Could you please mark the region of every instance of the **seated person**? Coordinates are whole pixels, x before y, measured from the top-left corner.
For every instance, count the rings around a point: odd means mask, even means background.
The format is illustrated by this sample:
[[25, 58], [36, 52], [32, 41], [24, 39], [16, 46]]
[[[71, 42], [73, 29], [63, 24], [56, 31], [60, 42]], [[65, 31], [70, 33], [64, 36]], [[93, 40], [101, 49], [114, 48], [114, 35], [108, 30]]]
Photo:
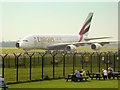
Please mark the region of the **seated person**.
[[82, 69], [80, 72], [81, 77], [82, 76], [86, 76], [86, 74], [85, 70]]
[[113, 72], [113, 68], [109, 67], [108, 70], [108, 78], [110, 79], [112, 76]]
[[[7, 88], [7, 86], [4, 80], [4, 78], [0, 77], [0, 88], [1, 88]], [[7, 89], [3, 89], [5, 90]]]
[[81, 78], [80, 73], [78, 70], [75, 70], [75, 81], [76, 81], [80, 80], [81, 82], [80, 76]]
[[81, 76], [86, 76], [86, 72], [84, 71], [83, 70], [83, 75]]
[[107, 79], [108, 74], [107, 70], [103, 69], [102, 68], [103, 74], [103, 78], [104, 80]]
[[80, 78], [80, 74], [78, 70], [75, 71], [75, 76], [78, 78]]

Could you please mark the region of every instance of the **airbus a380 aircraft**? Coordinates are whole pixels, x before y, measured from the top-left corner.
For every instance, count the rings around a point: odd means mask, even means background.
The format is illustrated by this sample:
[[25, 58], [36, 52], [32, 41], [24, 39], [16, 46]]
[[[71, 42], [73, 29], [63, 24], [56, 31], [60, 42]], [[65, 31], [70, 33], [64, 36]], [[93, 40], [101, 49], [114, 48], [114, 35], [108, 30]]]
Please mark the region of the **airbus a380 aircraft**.
[[[76, 48], [80, 46], [85, 46], [83, 45], [88, 44], [92, 47], [90, 48], [94, 50], [99, 50], [100, 48], [106, 44], [108, 44], [111, 42], [107, 41], [103, 41], [103, 42], [98, 40], [98, 39], [102, 39], [109, 38], [111, 37], [104, 37], [90, 38], [88, 37], [88, 33], [90, 28], [91, 22], [93, 15], [93, 13], [89, 13], [89, 14], [85, 22], [80, 31], [78, 35], [30, 35], [25, 37], [18, 42], [16, 43], [16, 47], [19, 48], [21, 48], [25, 50], [38, 49], [53, 50], [64, 50], [71, 51], [76, 50]], [[97, 40], [97, 41], [93, 41], [93, 40]]]

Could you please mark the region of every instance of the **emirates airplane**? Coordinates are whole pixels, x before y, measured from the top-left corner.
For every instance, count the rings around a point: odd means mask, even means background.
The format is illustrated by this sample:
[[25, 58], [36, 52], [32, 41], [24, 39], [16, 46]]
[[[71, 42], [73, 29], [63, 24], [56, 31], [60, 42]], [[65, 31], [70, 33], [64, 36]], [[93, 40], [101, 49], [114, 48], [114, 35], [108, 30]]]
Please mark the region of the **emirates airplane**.
[[[90, 38], [88, 37], [88, 33], [90, 29], [91, 22], [93, 15], [93, 13], [89, 13], [87, 18], [78, 35], [38, 35], [40, 34], [36, 35], [29, 35], [25, 37], [18, 42], [16, 43], [16, 47], [19, 48], [21, 48], [25, 50], [37, 49], [52, 50], [61, 50], [72, 51], [76, 50], [77, 47], [84, 46], [86, 44], [90, 45], [91, 49], [96, 50], [100, 50], [102, 46], [106, 45], [104, 44], [108, 44], [111, 42], [107, 41], [106, 41], [102, 39], [110, 38], [112, 37], [100, 37], [92, 38], [94, 37]], [[96, 40], [98, 41], [93, 41]]]

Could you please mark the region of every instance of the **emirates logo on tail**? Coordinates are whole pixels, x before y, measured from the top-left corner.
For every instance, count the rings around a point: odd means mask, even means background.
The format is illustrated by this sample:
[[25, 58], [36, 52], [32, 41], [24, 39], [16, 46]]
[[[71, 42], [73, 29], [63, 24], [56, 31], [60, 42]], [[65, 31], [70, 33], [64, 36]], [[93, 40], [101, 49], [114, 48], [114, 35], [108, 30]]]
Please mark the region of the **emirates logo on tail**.
[[89, 29], [91, 24], [92, 16], [93, 18], [93, 13], [89, 13], [89, 14], [82, 28], [79, 33], [80, 37], [79, 43], [80, 42], [83, 40], [83, 35], [87, 36], [88, 34]]

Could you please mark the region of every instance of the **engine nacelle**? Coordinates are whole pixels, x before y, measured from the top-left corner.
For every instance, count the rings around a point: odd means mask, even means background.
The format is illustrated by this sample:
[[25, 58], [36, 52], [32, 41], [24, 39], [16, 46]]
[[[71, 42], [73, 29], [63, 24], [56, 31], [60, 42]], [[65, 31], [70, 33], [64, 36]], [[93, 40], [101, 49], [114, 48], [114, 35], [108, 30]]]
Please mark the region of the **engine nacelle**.
[[91, 45], [91, 49], [96, 50], [100, 50], [102, 46], [102, 45], [98, 43], [94, 43]]
[[65, 48], [65, 50], [70, 51], [75, 51], [77, 47], [74, 45], [67, 45]]

